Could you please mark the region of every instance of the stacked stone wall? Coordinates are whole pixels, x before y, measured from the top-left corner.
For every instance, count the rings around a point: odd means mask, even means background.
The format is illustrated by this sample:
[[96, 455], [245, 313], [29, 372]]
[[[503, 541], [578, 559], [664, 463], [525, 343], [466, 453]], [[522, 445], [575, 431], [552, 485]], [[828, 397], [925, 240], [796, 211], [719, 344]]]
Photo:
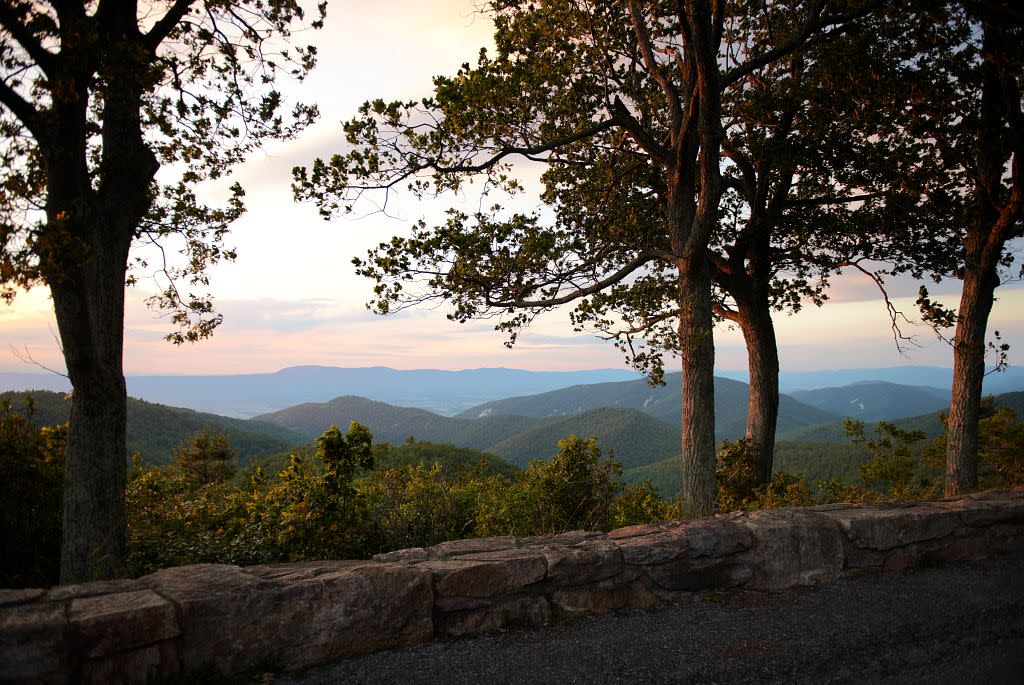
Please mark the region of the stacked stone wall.
[[528, 626], [623, 609], [642, 608], [735, 588], [769, 590], [833, 581], [845, 575], [881, 570], [900, 570], [924, 561], [962, 562], [1024, 549], [1024, 489], [976, 494], [937, 502], [821, 506], [803, 509], [778, 509], [624, 528], [607, 533], [573, 532], [551, 537], [470, 539], [378, 555], [373, 561], [331, 561], [244, 567], [205, 564], [167, 569], [139, 579], [98, 582], [53, 588], [0, 591], [0, 683], [138, 683], [173, 679], [208, 669], [228, 676], [258, 669], [296, 670], [378, 650], [424, 643], [432, 639]]

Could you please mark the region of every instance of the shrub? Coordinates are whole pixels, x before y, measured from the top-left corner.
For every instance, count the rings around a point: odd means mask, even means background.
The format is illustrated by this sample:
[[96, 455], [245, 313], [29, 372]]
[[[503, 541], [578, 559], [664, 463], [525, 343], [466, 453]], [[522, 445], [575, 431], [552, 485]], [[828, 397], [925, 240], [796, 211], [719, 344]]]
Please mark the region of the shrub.
[[612, 505], [621, 488], [617, 480], [623, 469], [608, 456], [603, 460], [595, 439], [583, 440], [573, 435], [558, 442], [559, 452], [549, 461], [532, 461], [514, 482], [498, 480], [491, 481], [482, 498], [480, 516], [477, 533], [481, 535], [551, 535], [573, 530], [607, 530], [612, 520]]
[[30, 397], [26, 397], [23, 413], [14, 410], [9, 401], [0, 404], [0, 499], [3, 503], [0, 513], [0, 587], [46, 586], [55, 584], [59, 579], [64, 471], [64, 453], [66, 441], [67, 423], [52, 427], [34, 428], [32, 421], [34, 407]]

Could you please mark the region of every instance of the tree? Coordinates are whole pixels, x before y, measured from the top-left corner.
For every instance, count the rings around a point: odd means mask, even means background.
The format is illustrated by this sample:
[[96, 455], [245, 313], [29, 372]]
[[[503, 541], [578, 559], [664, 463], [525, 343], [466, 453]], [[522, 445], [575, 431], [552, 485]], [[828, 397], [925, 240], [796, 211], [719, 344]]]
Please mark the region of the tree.
[[237, 451], [231, 448], [227, 438], [223, 433], [214, 437], [209, 429], [202, 429], [183, 440], [172, 456], [172, 462], [182, 478], [193, 485], [200, 486], [228, 480], [235, 474], [237, 461]]
[[[68, 433], [61, 582], [121, 575], [125, 562], [126, 397], [122, 366], [125, 285], [155, 270], [163, 289], [152, 304], [170, 311], [177, 329], [167, 337], [178, 343], [208, 336], [220, 320], [203, 290], [209, 265], [235, 254], [222, 245], [226, 229], [243, 212], [241, 187], [235, 184], [226, 208], [216, 209], [200, 205], [193, 190], [199, 181], [218, 179], [264, 139], [289, 137], [315, 117], [316, 109], [299, 105], [288, 115], [274, 83], [283, 70], [300, 79], [314, 64], [313, 48], [282, 49], [281, 45], [306, 14], [295, 0], [177, 0], [140, 5], [130, 0], [8, 0], [0, 5], [0, 276], [3, 297], [10, 301], [19, 289], [45, 283], [52, 296], [68, 376], [74, 388]], [[131, 260], [137, 270], [129, 272], [130, 250], [137, 243], [160, 245], [153, 268], [142, 253]], [[166, 261], [164, 242], [175, 236], [180, 242], [184, 265]], [[173, 180], [156, 179], [162, 166]], [[325, 8], [322, 4], [313, 25], [319, 27]]]
[[926, 197], [934, 216], [951, 216], [955, 227], [921, 237], [904, 251], [902, 268], [920, 275], [929, 271], [936, 282], [949, 275], [963, 280], [960, 303], [955, 311], [947, 310], [932, 301], [923, 287], [919, 301], [925, 320], [939, 328], [955, 325], [953, 340], [953, 385], [948, 420], [945, 493], [948, 497], [972, 490], [978, 483], [978, 433], [985, 363], [988, 320], [1002, 271], [1014, 261], [1006, 245], [1024, 235], [1024, 122], [1021, 85], [1024, 66], [1024, 15], [1010, 3], [998, 0], [964, 1], [924, 5], [922, 24], [927, 28], [917, 35], [919, 55], [904, 86], [911, 95], [910, 107], [896, 114], [919, 139], [933, 142], [931, 154], [942, 171], [940, 182], [931, 186]]
[[[683, 3], [588, 3], [571, 0], [501, 0], [487, 4], [495, 16], [497, 55], [482, 52], [475, 69], [466, 64], [454, 77], [435, 78], [435, 96], [420, 103], [370, 102], [345, 129], [352, 151], [295, 171], [296, 198], [317, 200], [325, 217], [348, 208], [367, 190], [389, 190], [407, 182], [416, 193], [457, 189], [470, 177], [483, 175], [486, 188], [518, 189], [508, 161], [516, 156], [546, 164], [544, 201], [555, 209], [554, 223], [545, 226], [538, 214], [505, 216], [497, 206], [469, 215], [452, 211], [447, 224], [429, 229], [422, 221], [409, 237], [386, 242], [357, 269], [378, 281], [374, 305], [380, 314], [433, 299], [451, 300], [455, 321], [503, 316], [496, 327], [514, 337], [540, 312], [574, 302], [576, 324], [614, 325], [633, 316], [639, 322], [629, 330], [645, 334], [645, 349], [630, 349], [632, 363], [660, 379], [662, 349], [679, 351], [683, 375], [684, 498], [690, 514], [710, 514], [714, 498], [713, 322], [711, 273], [707, 251], [718, 223], [723, 184], [721, 164], [723, 90], [853, 16], [822, 1], [724, 4], [693, 0]], [[767, 45], [748, 41], [748, 16], [773, 15], [783, 28]], [[649, 308], [651, 302], [674, 302], [668, 314]]]

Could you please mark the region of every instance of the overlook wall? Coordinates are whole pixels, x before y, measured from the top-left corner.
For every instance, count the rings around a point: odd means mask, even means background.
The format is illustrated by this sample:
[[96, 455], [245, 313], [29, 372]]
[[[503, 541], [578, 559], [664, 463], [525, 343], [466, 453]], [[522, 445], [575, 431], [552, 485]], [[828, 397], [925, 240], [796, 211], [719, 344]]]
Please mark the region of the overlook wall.
[[141, 683], [210, 668], [226, 675], [257, 669], [300, 669], [374, 651], [503, 628], [544, 624], [553, 620], [682, 600], [703, 592], [740, 587], [767, 590], [832, 581], [862, 571], [902, 569], [925, 560], [970, 560], [1024, 548], [1024, 488], [932, 502], [861, 505], [829, 505], [803, 509], [780, 509], [624, 528], [607, 533], [572, 532], [552, 537], [471, 539], [380, 555], [372, 561], [334, 561], [256, 566], [198, 565], [167, 569], [136, 580], [106, 581], [52, 588], [0, 591], [0, 683]]

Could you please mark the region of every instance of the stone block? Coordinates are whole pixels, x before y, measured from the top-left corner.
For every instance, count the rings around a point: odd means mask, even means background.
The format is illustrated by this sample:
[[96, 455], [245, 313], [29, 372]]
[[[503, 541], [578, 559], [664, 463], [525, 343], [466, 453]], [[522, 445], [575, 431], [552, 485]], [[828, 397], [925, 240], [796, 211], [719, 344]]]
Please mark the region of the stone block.
[[718, 558], [714, 557], [699, 557], [693, 558], [685, 557], [673, 562], [643, 567], [644, 576], [652, 586], [652, 591], [689, 592], [712, 588], [734, 588], [747, 583], [753, 575], [753, 571], [749, 563], [737, 557]]
[[87, 685], [108, 685], [134, 683], [163, 682], [181, 675], [180, 660], [175, 643], [168, 641], [125, 652], [117, 652], [95, 660], [88, 661], [82, 666], [81, 682]]
[[149, 589], [103, 595], [87, 595], [70, 600], [68, 615], [76, 641], [76, 649], [88, 660], [162, 641], [171, 639], [181, 634], [174, 607], [167, 601]]
[[622, 609], [643, 609], [652, 608], [662, 601], [648, 589], [644, 583], [635, 581], [623, 584], [614, 580], [606, 580], [598, 583], [556, 590], [551, 596], [551, 607], [559, 614], [570, 616], [579, 616], [601, 614]]
[[0, 608], [25, 604], [32, 602], [43, 597], [46, 593], [46, 589], [36, 588], [20, 588], [18, 589], [0, 589]]
[[493, 537], [457, 540], [444, 542], [427, 549], [430, 559], [446, 559], [465, 555], [509, 550], [518, 547], [517, 539], [510, 536]]
[[67, 622], [63, 603], [39, 601], [32, 603], [0, 608], [0, 683], [44, 683], [53, 684], [70, 682], [72, 666], [68, 655]]
[[495, 552], [484, 552], [447, 560], [428, 561], [414, 567], [428, 569], [433, 577], [433, 588], [436, 597], [491, 597], [511, 592], [543, 580], [547, 572], [547, 565], [544, 555], [534, 550], [508, 550]]
[[432, 635], [432, 598], [429, 573], [403, 564], [365, 564], [316, 574], [306, 569], [308, 577], [298, 580], [262, 578], [234, 566], [200, 565], [163, 570], [143, 579], [148, 586], [177, 605], [181, 622], [183, 669], [187, 671], [212, 664], [224, 675], [242, 672], [259, 663], [270, 663], [287, 670], [303, 668], [373, 651], [427, 641]]
[[418, 563], [428, 560], [430, 556], [429, 552], [425, 549], [421, 547], [415, 547], [374, 555], [373, 560], [383, 562], [395, 562]]
[[960, 518], [958, 513], [930, 503], [895, 503], [852, 506], [844, 509], [828, 509], [812, 507], [808, 511], [830, 517], [837, 522], [846, 536], [855, 546], [866, 549], [884, 551], [919, 542], [941, 538], [952, 534], [960, 525]]
[[572, 546], [554, 545], [531, 548], [542, 555], [546, 561], [547, 571], [545, 581], [548, 587], [571, 586], [592, 583], [614, 577], [622, 573], [625, 568], [621, 548], [615, 543], [599, 538], [586, 540]]
[[752, 575], [749, 588], [771, 590], [836, 580], [844, 569], [844, 537], [835, 521], [825, 515], [800, 509], [787, 508], [755, 512], [741, 521], [751, 533], [754, 542], [749, 552]]
[[60, 601], [100, 595], [133, 592], [147, 589], [145, 585], [138, 579], [112, 579], [54, 587], [47, 592], [47, 599], [51, 601]]
[[435, 623], [439, 635], [455, 637], [509, 629], [515, 629], [545, 625], [551, 620], [551, 608], [544, 596], [520, 596], [501, 600], [480, 608], [464, 611], [450, 613], [439, 611], [435, 617]]
[[1001, 499], [967, 497], [939, 502], [933, 505], [958, 514], [961, 522], [965, 526], [976, 528], [987, 527], [999, 524], [1015, 524], [1024, 528], [1024, 499], [1013, 498]]

